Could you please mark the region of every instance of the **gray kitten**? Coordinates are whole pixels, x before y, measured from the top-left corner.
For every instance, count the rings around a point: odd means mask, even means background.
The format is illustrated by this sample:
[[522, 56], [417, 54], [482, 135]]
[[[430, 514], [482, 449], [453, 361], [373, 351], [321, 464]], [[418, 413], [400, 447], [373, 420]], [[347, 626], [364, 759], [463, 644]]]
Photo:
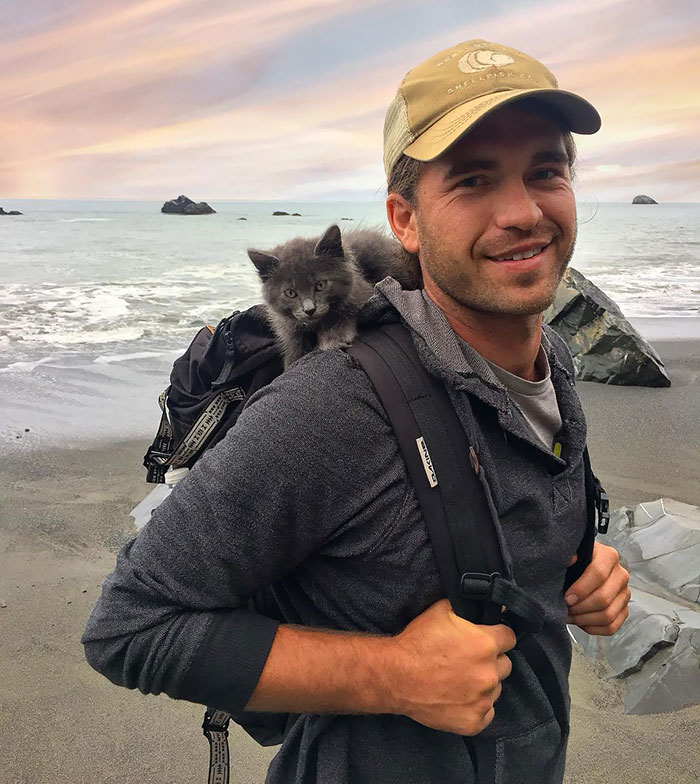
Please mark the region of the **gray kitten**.
[[284, 357], [285, 368], [305, 354], [316, 348], [324, 350], [350, 345], [355, 338], [357, 312], [373, 293], [373, 285], [389, 275], [399, 281], [404, 289], [420, 288], [421, 277], [417, 263], [409, 268], [409, 263], [401, 256], [399, 243], [377, 230], [359, 229], [348, 231], [342, 238], [338, 225], [331, 225], [321, 238], [295, 238], [266, 252], [248, 249], [249, 257], [256, 267], [262, 281], [263, 297], [272, 327], [280, 342]]

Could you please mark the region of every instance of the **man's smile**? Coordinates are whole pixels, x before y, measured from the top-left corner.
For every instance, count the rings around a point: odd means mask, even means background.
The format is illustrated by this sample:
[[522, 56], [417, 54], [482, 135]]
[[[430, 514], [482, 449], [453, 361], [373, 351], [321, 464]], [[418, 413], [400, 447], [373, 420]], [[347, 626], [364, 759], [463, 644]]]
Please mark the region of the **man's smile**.
[[486, 260], [508, 269], [517, 269], [518, 271], [532, 268], [544, 261], [546, 252], [552, 244], [551, 239], [549, 242], [536, 245], [531, 244], [527, 249], [519, 250], [513, 250], [507, 253], [497, 257], [486, 256]]

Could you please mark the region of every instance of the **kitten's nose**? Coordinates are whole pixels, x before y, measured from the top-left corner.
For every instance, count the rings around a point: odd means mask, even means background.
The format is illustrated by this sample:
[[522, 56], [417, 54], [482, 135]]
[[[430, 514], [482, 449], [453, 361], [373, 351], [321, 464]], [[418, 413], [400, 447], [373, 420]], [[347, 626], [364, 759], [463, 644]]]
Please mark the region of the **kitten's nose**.
[[305, 300], [303, 304], [303, 309], [306, 314], [310, 316], [314, 314], [316, 307], [314, 303], [310, 300]]

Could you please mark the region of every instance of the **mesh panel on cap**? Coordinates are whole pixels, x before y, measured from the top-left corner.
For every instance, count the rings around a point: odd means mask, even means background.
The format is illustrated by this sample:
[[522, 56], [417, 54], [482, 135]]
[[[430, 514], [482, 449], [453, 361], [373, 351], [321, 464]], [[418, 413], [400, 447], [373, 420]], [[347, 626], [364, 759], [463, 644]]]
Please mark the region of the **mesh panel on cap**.
[[415, 140], [415, 135], [410, 131], [406, 105], [403, 95], [399, 89], [387, 111], [384, 127], [384, 166], [387, 177], [390, 173], [392, 168], [407, 146]]

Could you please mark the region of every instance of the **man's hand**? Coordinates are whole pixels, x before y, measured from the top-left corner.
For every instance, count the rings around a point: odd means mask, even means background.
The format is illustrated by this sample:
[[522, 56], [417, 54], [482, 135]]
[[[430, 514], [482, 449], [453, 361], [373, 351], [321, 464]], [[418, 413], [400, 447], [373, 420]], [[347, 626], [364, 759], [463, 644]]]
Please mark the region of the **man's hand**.
[[502, 624], [486, 626], [474, 624], [461, 618], [454, 613], [448, 600], [443, 598], [418, 615], [395, 639], [396, 660], [395, 675], [392, 679], [392, 691], [397, 703], [393, 711], [407, 716], [428, 727], [464, 735], [476, 735], [491, 723], [495, 715], [494, 704], [501, 694], [501, 683], [511, 672], [512, 664], [506, 653], [515, 646], [516, 638], [512, 629]]
[[[628, 585], [629, 573], [619, 564], [619, 554], [614, 548], [595, 542], [591, 562], [580, 577], [569, 588], [565, 597], [569, 614], [567, 621], [578, 626], [589, 634], [609, 636], [617, 631], [629, 614], [628, 605], [631, 595]], [[572, 564], [577, 559], [573, 557]]]

